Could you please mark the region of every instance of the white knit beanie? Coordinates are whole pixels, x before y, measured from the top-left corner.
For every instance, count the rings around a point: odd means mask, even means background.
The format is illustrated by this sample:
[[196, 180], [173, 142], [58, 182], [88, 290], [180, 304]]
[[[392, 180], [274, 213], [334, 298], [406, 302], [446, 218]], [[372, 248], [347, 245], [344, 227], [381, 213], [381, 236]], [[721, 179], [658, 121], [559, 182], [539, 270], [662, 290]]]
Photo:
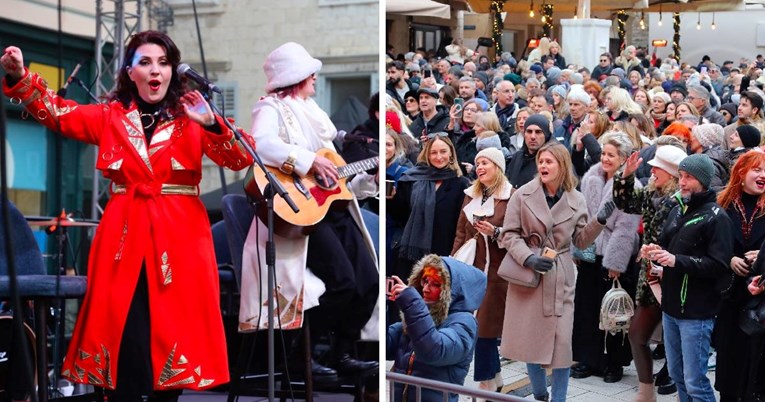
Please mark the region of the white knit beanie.
[[303, 46], [294, 42], [287, 42], [271, 52], [267, 57], [263, 67], [268, 80], [266, 87], [266, 92], [271, 93], [278, 89], [299, 83], [320, 70], [322, 66], [322, 62], [309, 54]]
[[501, 173], [504, 173], [506, 165], [504, 155], [500, 149], [494, 148], [485, 148], [476, 154], [475, 160], [481, 157], [485, 157], [491, 161], [499, 167]]

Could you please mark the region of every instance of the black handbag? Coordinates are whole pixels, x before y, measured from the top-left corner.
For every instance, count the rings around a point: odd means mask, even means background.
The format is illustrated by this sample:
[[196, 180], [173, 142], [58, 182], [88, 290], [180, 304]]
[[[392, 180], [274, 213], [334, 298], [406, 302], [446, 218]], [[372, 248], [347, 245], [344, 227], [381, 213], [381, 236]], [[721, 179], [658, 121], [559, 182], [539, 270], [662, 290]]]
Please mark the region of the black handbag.
[[765, 297], [761, 296], [751, 300], [742, 310], [739, 317], [739, 326], [743, 332], [750, 336], [755, 335], [760, 335], [765, 334]]

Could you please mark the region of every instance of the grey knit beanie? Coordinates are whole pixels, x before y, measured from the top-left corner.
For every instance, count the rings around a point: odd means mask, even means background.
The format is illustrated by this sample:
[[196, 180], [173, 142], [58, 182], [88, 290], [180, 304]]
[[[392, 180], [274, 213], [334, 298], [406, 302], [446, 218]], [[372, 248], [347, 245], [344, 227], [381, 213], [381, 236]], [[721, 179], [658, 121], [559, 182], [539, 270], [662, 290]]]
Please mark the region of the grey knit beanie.
[[693, 154], [683, 159], [679, 165], [678, 170], [686, 172], [694, 177], [703, 185], [705, 189], [709, 189], [710, 184], [714, 173], [714, 168], [711, 160], [706, 154]]

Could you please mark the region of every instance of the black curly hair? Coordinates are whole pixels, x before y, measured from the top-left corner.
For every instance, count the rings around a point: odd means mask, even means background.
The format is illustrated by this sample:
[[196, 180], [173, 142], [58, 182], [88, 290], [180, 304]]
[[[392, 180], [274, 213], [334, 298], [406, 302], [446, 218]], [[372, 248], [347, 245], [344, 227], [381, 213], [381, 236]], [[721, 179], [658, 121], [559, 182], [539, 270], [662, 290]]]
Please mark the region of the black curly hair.
[[171, 113], [175, 113], [181, 110], [180, 98], [187, 90], [176, 71], [181, 59], [180, 51], [170, 37], [160, 31], [142, 31], [132, 36], [126, 48], [123, 62], [118, 75], [116, 88], [109, 96], [109, 100], [121, 102], [124, 107], [128, 108], [131, 103], [140, 99], [135, 83], [129, 78], [128, 71], [137, 49], [144, 44], [155, 44], [165, 49], [166, 57], [172, 68], [172, 75], [168, 90], [163, 100], [159, 103], [159, 107]]

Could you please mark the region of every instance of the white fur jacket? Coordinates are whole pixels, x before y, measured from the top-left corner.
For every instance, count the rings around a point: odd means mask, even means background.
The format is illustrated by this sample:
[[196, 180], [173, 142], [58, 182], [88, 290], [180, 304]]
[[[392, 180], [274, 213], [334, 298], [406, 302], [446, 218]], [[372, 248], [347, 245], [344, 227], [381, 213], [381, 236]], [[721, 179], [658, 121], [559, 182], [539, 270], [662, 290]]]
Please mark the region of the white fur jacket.
[[[641, 216], [634, 214], [627, 214], [617, 208], [608, 220], [600, 235], [595, 239], [596, 255], [603, 256], [603, 267], [620, 272], [625, 272], [633, 255], [638, 251], [639, 243], [638, 228]], [[606, 181], [605, 173], [602, 168], [601, 163], [597, 163], [590, 168], [581, 180], [581, 191], [585, 197], [589, 215], [595, 216], [604, 204], [613, 199], [613, 178]], [[634, 184], [636, 188], [643, 187], [637, 179]]]

